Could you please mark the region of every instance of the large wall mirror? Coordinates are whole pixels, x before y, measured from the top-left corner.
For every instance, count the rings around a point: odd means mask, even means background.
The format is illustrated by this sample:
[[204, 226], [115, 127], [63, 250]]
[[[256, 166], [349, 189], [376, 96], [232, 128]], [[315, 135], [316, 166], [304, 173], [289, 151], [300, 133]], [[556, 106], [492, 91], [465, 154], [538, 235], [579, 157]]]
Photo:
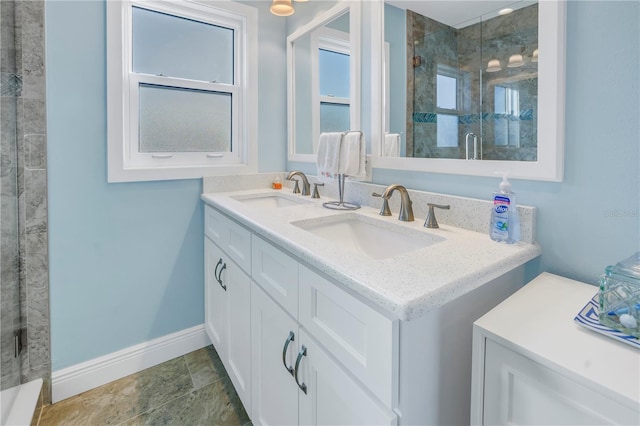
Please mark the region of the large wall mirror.
[[360, 2], [344, 1], [338, 3], [295, 31], [287, 38], [288, 82], [288, 115], [289, 161], [315, 161], [315, 154], [320, 133], [324, 132], [360, 130]]
[[563, 177], [565, 3], [560, 1], [416, 1], [386, 0], [373, 12], [382, 14], [383, 36], [379, 39], [382, 77], [379, 88], [383, 95], [379, 148], [374, 150], [373, 167], [490, 176], [495, 171], [508, 171], [515, 178], [561, 181]]

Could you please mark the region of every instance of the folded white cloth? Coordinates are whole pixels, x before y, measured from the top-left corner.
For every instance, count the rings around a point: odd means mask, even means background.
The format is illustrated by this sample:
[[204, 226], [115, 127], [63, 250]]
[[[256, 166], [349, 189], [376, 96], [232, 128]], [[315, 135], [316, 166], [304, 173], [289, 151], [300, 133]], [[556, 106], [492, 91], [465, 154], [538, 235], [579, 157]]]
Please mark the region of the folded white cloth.
[[343, 138], [340, 154], [339, 173], [347, 176], [353, 179], [360, 180], [366, 179], [366, 161], [365, 144], [363, 134], [360, 132], [348, 132]]
[[383, 156], [388, 157], [400, 157], [400, 134], [394, 133], [385, 134], [384, 140], [383, 151]]
[[343, 133], [339, 132], [329, 132], [325, 133], [321, 133], [319, 139], [316, 163], [317, 163], [317, 176], [320, 181], [329, 182], [335, 179], [339, 172], [341, 147], [342, 143]]

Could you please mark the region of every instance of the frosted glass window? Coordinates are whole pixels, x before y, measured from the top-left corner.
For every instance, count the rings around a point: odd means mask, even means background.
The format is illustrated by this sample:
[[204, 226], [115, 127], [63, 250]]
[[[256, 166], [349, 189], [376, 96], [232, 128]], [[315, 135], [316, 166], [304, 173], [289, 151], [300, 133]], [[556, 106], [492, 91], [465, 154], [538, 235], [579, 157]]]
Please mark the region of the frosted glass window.
[[323, 102], [320, 106], [320, 131], [325, 132], [346, 131], [350, 130], [350, 106], [347, 104], [336, 104]]
[[455, 115], [437, 114], [437, 147], [458, 147], [458, 117]]
[[189, 79], [230, 84], [234, 84], [234, 30], [137, 7], [133, 7], [133, 72]]
[[342, 98], [350, 98], [350, 59], [348, 54], [345, 54], [323, 49], [319, 49], [319, 74], [320, 94], [323, 96], [330, 96]]
[[139, 89], [139, 152], [230, 152], [232, 148], [231, 139], [231, 117], [232, 95], [227, 93], [212, 92], [152, 85], [140, 84]]
[[439, 74], [437, 74], [437, 82], [436, 80], [437, 88], [437, 108], [456, 110], [457, 108], [457, 79], [455, 78]]

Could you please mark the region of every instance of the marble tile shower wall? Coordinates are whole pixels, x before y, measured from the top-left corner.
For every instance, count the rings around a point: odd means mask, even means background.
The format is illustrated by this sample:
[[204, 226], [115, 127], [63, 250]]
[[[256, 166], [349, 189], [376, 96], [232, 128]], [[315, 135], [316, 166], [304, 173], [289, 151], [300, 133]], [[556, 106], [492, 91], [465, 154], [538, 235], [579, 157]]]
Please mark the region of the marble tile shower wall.
[[[537, 64], [530, 61], [533, 51], [537, 47], [538, 33], [537, 29], [538, 9], [536, 4], [515, 11], [511, 14], [483, 21], [460, 29], [456, 29], [407, 9], [407, 57], [419, 56], [422, 60], [418, 67], [407, 66], [407, 155], [422, 158], [465, 158], [464, 138], [469, 131], [482, 136], [483, 158], [497, 160], [516, 160], [535, 161], [537, 157], [537, 115], [531, 106], [537, 103]], [[444, 75], [448, 72], [458, 73], [459, 96], [456, 114], [458, 118], [458, 146], [446, 147], [437, 146], [437, 113], [441, 112], [436, 106], [436, 75], [442, 72], [437, 66], [444, 66]], [[512, 87], [518, 91], [520, 110], [517, 117], [512, 114], [495, 112], [494, 86]], [[497, 131], [513, 133], [515, 128], [519, 135], [518, 142], [511, 145], [498, 145], [494, 143]], [[506, 67], [510, 55], [522, 53], [525, 58], [524, 66], [516, 68]], [[484, 70], [489, 59], [499, 58], [503, 70], [489, 73]], [[478, 101], [482, 94], [482, 104]]]
[[[15, 102], [14, 131], [5, 138], [4, 127], [11, 128], [9, 117], [2, 116], [3, 138], [2, 144], [3, 158], [2, 219], [17, 213], [17, 233], [19, 252], [17, 271], [20, 284], [19, 293], [21, 324], [26, 333], [26, 342], [21, 359], [21, 381], [25, 382], [37, 378], [44, 378], [44, 397], [47, 402], [50, 398], [50, 345], [48, 255], [46, 140], [44, 9], [44, 1], [3, 1], [1, 6], [14, 14], [13, 37], [13, 46], [5, 49], [3, 44], [2, 59], [13, 57], [14, 67], [14, 81], [21, 80], [21, 89], [13, 93], [2, 93], [3, 107], [5, 100]], [[5, 186], [5, 174], [15, 174], [17, 202], [17, 210], [8, 201], [5, 208]], [[5, 10], [1, 11], [3, 32], [5, 25]], [[4, 156], [6, 147], [8, 155], [13, 148], [13, 155]], [[11, 147], [10, 138], [15, 144]], [[3, 268], [3, 287], [5, 277]]]

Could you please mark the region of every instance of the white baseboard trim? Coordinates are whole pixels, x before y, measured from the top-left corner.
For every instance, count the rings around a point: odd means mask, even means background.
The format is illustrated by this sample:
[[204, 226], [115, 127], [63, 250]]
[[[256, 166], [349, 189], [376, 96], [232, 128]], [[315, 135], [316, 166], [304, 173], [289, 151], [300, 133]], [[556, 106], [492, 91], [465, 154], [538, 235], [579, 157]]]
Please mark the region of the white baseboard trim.
[[204, 325], [200, 325], [177, 332], [149, 341], [97, 358], [56, 371], [52, 373], [52, 402], [54, 403], [129, 375], [143, 370], [209, 345], [210, 341], [205, 332]]

